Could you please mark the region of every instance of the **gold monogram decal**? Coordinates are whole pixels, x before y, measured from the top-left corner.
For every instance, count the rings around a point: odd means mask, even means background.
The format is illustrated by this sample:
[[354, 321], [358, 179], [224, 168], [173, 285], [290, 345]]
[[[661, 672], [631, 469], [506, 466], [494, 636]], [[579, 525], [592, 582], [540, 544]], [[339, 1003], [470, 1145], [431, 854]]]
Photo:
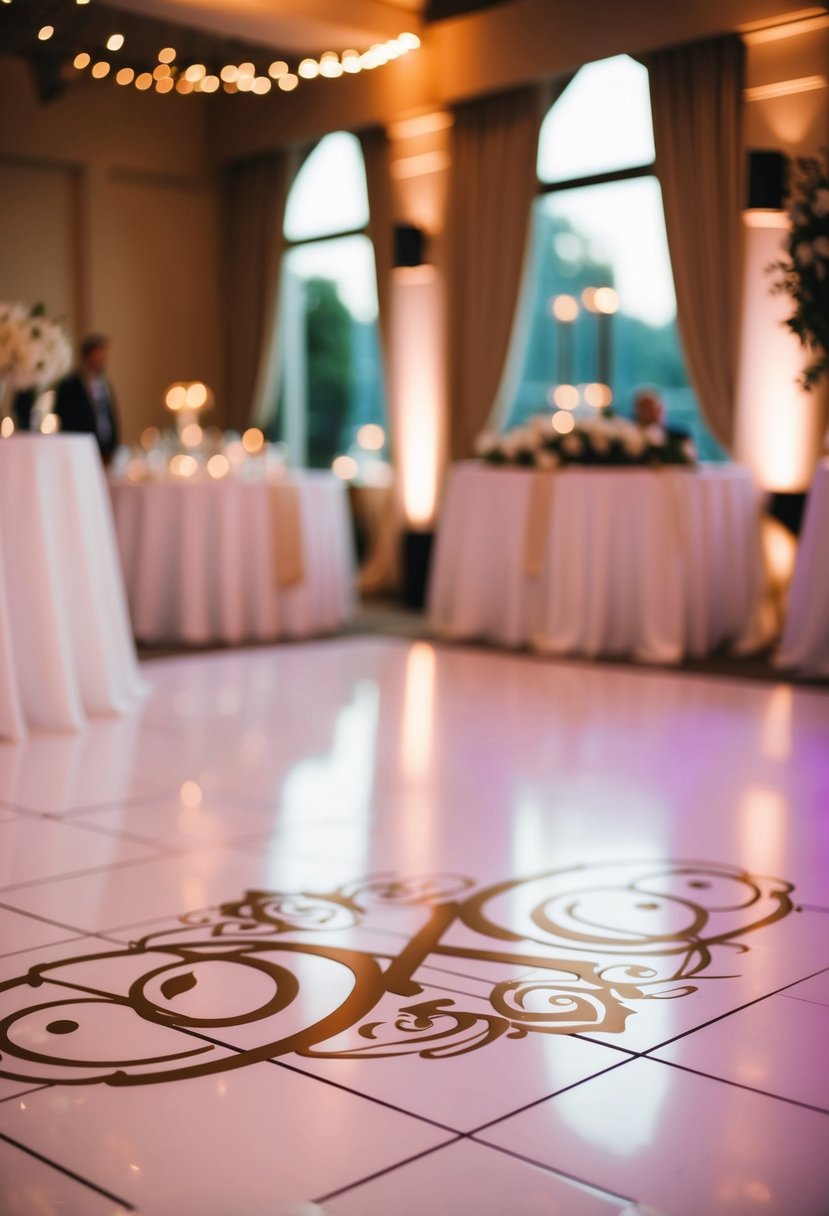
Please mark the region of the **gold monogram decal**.
[[[416, 1054], [429, 1060], [474, 1051], [501, 1037], [516, 1038], [532, 1034], [619, 1033], [643, 1002], [684, 997], [710, 978], [713, 966], [749, 949], [742, 939], [792, 912], [791, 884], [724, 865], [675, 861], [577, 866], [485, 887], [456, 874], [408, 878], [380, 875], [325, 892], [248, 891], [240, 900], [181, 917], [172, 928], [153, 933], [121, 949], [60, 959], [0, 984], [0, 1076], [37, 1083], [136, 1085], [212, 1074], [292, 1053], [321, 1059]], [[449, 988], [446, 975], [474, 977], [482, 995], [459, 1005], [456, 994], [426, 997], [424, 989]]]

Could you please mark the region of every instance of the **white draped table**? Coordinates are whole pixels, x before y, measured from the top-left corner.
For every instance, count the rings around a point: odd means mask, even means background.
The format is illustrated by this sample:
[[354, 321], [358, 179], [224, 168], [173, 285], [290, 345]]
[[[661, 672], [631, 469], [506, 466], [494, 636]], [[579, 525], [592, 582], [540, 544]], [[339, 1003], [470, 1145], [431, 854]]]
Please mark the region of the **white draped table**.
[[790, 596], [787, 618], [777, 659], [777, 666], [799, 670], [806, 675], [829, 676], [829, 460], [822, 460], [817, 468], [809, 493]]
[[80, 730], [89, 716], [127, 712], [143, 692], [128, 617], [103, 470], [94, 440], [86, 435], [49, 436], [20, 434], [0, 442], [0, 738], [21, 739], [29, 729]]
[[687, 655], [701, 657], [727, 641], [747, 650], [759, 644], [764, 583], [760, 545], [758, 495], [748, 470], [732, 465], [701, 466], [698, 470], [573, 468], [551, 473], [466, 462], [451, 469], [437, 540], [429, 587], [429, 621], [445, 635], [459, 639], [484, 639], [512, 647], [528, 645], [551, 654], [631, 655], [645, 662], [675, 663]]
[[[325, 472], [295, 472], [287, 482], [227, 478], [223, 480], [170, 478], [137, 482], [110, 481], [116, 528], [135, 637], [145, 642], [232, 643], [306, 637], [336, 631], [348, 619], [354, 599], [355, 561], [346, 488], [341, 480]], [[287, 547], [297, 547], [300, 568], [286, 579], [287, 567], [279, 562]], [[292, 488], [295, 514], [287, 530], [280, 523], [280, 511], [291, 508]], [[291, 545], [291, 523], [298, 545]]]

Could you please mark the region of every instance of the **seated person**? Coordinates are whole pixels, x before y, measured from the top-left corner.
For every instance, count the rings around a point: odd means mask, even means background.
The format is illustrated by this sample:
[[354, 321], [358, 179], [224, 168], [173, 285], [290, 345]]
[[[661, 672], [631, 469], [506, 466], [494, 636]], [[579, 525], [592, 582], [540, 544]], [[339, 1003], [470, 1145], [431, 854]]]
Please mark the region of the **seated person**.
[[55, 411], [60, 418], [62, 432], [92, 433], [96, 438], [105, 463], [109, 462], [119, 442], [119, 425], [113, 390], [106, 376], [109, 342], [105, 336], [94, 334], [84, 339], [80, 349], [80, 363], [77, 371], [60, 382], [57, 389]]
[[684, 428], [667, 425], [665, 405], [657, 389], [644, 387], [636, 391], [634, 395], [634, 419], [641, 427], [646, 428], [656, 426], [663, 430], [668, 438], [682, 440], [690, 438], [690, 433]]

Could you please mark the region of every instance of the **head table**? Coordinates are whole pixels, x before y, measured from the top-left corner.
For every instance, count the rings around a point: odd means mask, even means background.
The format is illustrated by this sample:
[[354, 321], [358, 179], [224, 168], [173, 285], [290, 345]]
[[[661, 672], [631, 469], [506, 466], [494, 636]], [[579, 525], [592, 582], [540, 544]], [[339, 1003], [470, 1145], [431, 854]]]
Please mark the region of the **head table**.
[[343, 481], [326, 472], [294, 471], [288, 476], [222, 479], [166, 477], [133, 482], [123, 479], [110, 479], [116, 530], [135, 636], [143, 642], [232, 643], [306, 637], [335, 631], [348, 619], [354, 596], [355, 560], [346, 489]]
[[94, 438], [84, 435], [48, 436], [21, 434], [0, 441], [0, 739], [21, 739], [29, 729], [80, 730], [88, 716], [115, 714], [132, 708], [143, 691], [127, 612], [103, 470]]
[[465, 461], [450, 471], [430, 580], [429, 620], [442, 634], [459, 639], [483, 639], [512, 647], [529, 646], [551, 654], [628, 655], [645, 662], [676, 663], [687, 655], [701, 657], [726, 642], [748, 649], [762, 641], [763, 573], [760, 546], [758, 495], [748, 470], [732, 465], [710, 465], [696, 469], [604, 468], [571, 467], [551, 473]]

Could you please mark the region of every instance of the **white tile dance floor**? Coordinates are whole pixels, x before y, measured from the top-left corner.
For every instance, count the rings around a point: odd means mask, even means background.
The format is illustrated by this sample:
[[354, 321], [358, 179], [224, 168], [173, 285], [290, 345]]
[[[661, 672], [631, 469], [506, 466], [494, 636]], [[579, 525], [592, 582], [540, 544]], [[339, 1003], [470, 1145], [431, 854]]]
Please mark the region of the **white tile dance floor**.
[[99, 721], [86, 733], [0, 745], [0, 1206], [3, 1216], [106, 1216], [130, 1212], [156, 1216], [608, 1216], [612, 1214], [826, 1216], [829, 1205], [829, 695], [820, 691], [677, 674], [537, 660], [386, 640], [352, 639], [146, 663], [154, 692], [137, 718]]

